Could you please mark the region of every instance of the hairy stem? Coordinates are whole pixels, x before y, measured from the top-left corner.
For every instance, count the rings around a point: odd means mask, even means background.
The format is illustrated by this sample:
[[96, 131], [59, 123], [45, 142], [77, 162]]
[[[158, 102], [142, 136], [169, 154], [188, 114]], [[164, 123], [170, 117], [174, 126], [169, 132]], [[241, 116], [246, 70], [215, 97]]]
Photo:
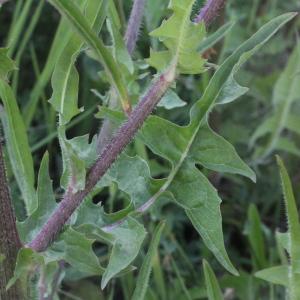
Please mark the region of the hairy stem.
[[94, 165], [89, 171], [87, 177], [87, 183], [85, 189], [74, 194], [73, 194], [71, 189], [68, 189], [63, 199], [57, 208], [38, 234], [33, 241], [28, 244], [29, 247], [38, 252], [45, 250], [53, 240], [76, 209], [77, 209], [84, 199], [92, 190], [126, 146], [130, 143], [134, 136], [145, 120], [151, 113], [154, 108], [173, 81], [174, 77], [174, 69], [159, 76], [151, 86], [150, 88], [130, 115], [128, 119], [119, 129], [109, 144], [104, 149], [99, 158]]
[[125, 41], [129, 54], [132, 54], [136, 46], [137, 41], [140, 28], [142, 21], [146, 0], [134, 0], [133, 6], [131, 12], [127, 28], [125, 35]]
[[225, 4], [226, 0], [207, 0], [205, 6], [200, 10], [199, 14], [195, 17], [194, 21], [197, 23], [201, 22], [202, 20], [207, 25], [205, 26], [209, 26], [212, 22], [217, 16], [220, 10]]
[[[131, 142], [136, 133], [150, 114], [175, 79], [175, 70], [176, 66], [172, 65], [167, 71], [156, 78], [146, 93], [141, 99], [135, 108], [129, 116], [128, 120], [120, 127], [112, 139], [104, 149], [96, 162], [89, 171], [87, 176], [85, 189], [74, 194], [71, 188], [67, 189], [63, 199], [41, 230], [37, 235], [27, 246], [38, 252], [44, 251], [50, 245], [64, 225], [68, 221], [70, 217], [107, 171], [127, 145]], [[210, 9], [213, 9], [213, 13], [217, 14], [218, 11], [216, 7], [220, 8], [220, 5], [212, 5], [212, 3], [220, 3], [219, 0], [209, 1], [210, 5]], [[198, 18], [197, 22], [211, 20], [211, 16], [209, 19]]]
[[[125, 40], [125, 44], [127, 48], [130, 55], [132, 55], [137, 43], [138, 35], [142, 22], [146, 0], [134, 0], [134, 1], [124, 39]], [[110, 120], [104, 120], [97, 140], [97, 149], [99, 154], [101, 153], [110, 140], [113, 134], [114, 130], [114, 126]], [[110, 94], [109, 108], [113, 109], [117, 109], [118, 103], [116, 92], [111, 89]]]
[[7, 182], [3, 155], [1, 141], [0, 142], [0, 299], [4, 300], [8, 300], [25, 299], [22, 295], [21, 285], [17, 284], [12, 287], [7, 291], [5, 290], [9, 280], [13, 277], [18, 250], [21, 248], [21, 244], [17, 230], [15, 217], [11, 201]]

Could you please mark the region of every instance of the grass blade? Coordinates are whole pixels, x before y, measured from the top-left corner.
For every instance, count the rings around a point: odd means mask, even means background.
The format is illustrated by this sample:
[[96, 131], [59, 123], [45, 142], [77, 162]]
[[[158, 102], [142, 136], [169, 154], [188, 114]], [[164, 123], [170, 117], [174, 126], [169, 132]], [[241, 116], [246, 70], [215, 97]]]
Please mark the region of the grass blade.
[[223, 296], [216, 277], [208, 262], [205, 259], [203, 262], [203, 266], [205, 278], [206, 286], [209, 300], [222, 300], [223, 298]]
[[132, 297], [132, 300], [143, 300], [146, 294], [146, 293], [148, 286], [148, 282], [149, 282], [152, 265], [156, 252], [165, 223], [161, 221], [157, 226], [154, 232], [152, 240], [147, 254], [140, 270], [139, 275], [137, 279], [136, 287], [134, 293]]
[[279, 166], [285, 204], [287, 216], [289, 230], [288, 235], [290, 253], [290, 257], [289, 280], [289, 289], [290, 299], [300, 299], [300, 284], [299, 286], [300, 278], [300, 234], [299, 236], [300, 228], [299, 217], [296, 203], [290, 179], [287, 171], [283, 162], [279, 156], [277, 156], [277, 162]]

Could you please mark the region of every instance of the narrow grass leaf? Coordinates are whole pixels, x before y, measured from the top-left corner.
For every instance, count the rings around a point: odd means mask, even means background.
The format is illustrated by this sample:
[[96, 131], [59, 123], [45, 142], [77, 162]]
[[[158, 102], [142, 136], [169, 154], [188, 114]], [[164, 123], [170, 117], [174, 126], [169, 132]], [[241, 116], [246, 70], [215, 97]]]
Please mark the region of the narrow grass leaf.
[[136, 283], [136, 287], [134, 293], [132, 297], [132, 300], [143, 300], [145, 297], [148, 287], [153, 261], [156, 254], [161, 235], [164, 228], [165, 222], [160, 222], [155, 229], [151, 243], [149, 247], [149, 249], [141, 267]]

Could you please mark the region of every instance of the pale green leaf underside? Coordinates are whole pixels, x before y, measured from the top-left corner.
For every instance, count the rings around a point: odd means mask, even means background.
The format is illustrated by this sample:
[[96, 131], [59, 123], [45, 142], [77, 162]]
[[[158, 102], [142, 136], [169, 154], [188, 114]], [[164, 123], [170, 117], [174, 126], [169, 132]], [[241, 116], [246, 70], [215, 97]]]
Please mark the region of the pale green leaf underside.
[[142, 243], [145, 237], [146, 233], [144, 227], [133, 218], [128, 218], [122, 225], [113, 229], [110, 233], [114, 238], [113, 247], [110, 258], [109, 263], [103, 275], [101, 283], [101, 287], [105, 288], [109, 280], [117, 274], [128, 266], [135, 258], [138, 254]]

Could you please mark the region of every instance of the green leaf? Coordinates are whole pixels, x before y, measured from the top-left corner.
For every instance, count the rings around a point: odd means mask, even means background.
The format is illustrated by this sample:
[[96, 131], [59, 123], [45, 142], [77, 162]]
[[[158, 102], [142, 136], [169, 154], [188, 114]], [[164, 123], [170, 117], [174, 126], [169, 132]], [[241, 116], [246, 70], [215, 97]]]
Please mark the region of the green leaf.
[[251, 204], [249, 207], [248, 212], [248, 220], [247, 233], [253, 253], [256, 263], [259, 269], [264, 268], [267, 264], [265, 245], [264, 237], [263, 234], [262, 229], [262, 225], [258, 211], [255, 205]]
[[77, 105], [78, 99], [79, 76], [75, 66], [74, 65], [75, 60], [79, 52], [74, 52], [72, 48], [72, 44], [74, 43], [73, 49], [74, 47], [77, 51], [77, 41], [72, 39], [63, 52], [63, 53], [58, 61], [53, 73], [52, 78], [52, 85], [53, 93], [51, 98], [49, 101], [53, 106], [56, 111], [60, 114], [60, 125], [64, 125], [68, 123], [71, 119], [82, 111], [82, 109], [78, 109]]
[[[99, 260], [93, 251], [92, 246], [95, 240], [93, 239], [88, 239], [85, 235], [81, 233], [76, 231], [70, 227], [69, 229], [62, 234], [61, 238], [63, 241], [63, 257], [65, 261], [66, 261], [79, 271], [91, 275], [100, 275], [105, 271], [100, 265]], [[58, 242], [58, 244], [62, 242]]]
[[129, 217], [125, 222], [118, 227], [114, 228], [109, 232], [114, 238], [113, 246], [109, 262], [107, 267], [103, 275], [101, 283], [101, 288], [104, 289], [111, 278], [123, 270], [135, 259], [139, 252], [141, 246], [146, 234], [144, 227], [133, 218]]
[[208, 262], [205, 260], [203, 260], [203, 267], [205, 278], [206, 287], [207, 291], [208, 299], [211, 300], [220, 300], [224, 299], [220, 288], [216, 277]]
[[275, 266], [277, 267], [273, 267], [262, 270], [255, 273], [255, 275], [256, 277], [264, 280], [274, 284], [282, 285], [288, 287], [289, 287], [289, 281], [288, 277], [289, 271], [289, 267], [287, 266]]
[[162, 232], [164, 228], [165, 223], [161, 222], [155, 229], [151, 243], [149, 247], [149, 249], [141, 267], [136, 283], [136, 287], [133, 294], [132, 299], [133, 300], [143, 300], [145, 297], [147, 290], [149, 282], [152, 265], [154, 260], [159, 243]]
[[[70, 38], [69, 42], [65, 46], [56, 64], [52, 77], [52, 85], [53, 93], [50, 102], [54, 108], [60, 115], [60, 125], [65, 125], [75, 116], [83, 110], [77, 108], [78, 96], [79, 76], [74, 64], [84, 44], [75, 32]], [[103, 1], [99, 1], [97, 5], [94, 1], [87, 1], [86, 14], [85, 16], [90, 26], [94, 28], [99, 16], [99, 15], [106, 13], [100, 10], [103, 9]]]
[[108, 19], [107, 20], [107, 27], [112, 38], [113, 43], [112, 47], [114, 56], [117, 61], [126, 68], [126, 72], [127, 70], [131, 75], [134, 71], [134, 67], [133, 62], [130, 55], [129, 54], [125, 45], [123, 38], [120, 33], [115, 24]]
[[41, 265], [45, 262], [44, 261], [43, 257], [29, 248], [22, 248], [18, 253], [14, 275], [10, 280], [8, 283], [7, 288], [8, 289], [13, 286], [16, 282], [17, 280], [21, 280], [21, 282], [27, 282], [29, 273], [36, 267]]
[[180, 98], [174, 90], [169, 89], [162, 98], [157, 106], [159, 107], [163, 107], [166, 109], [170, 110], [176, 108], [185, 106], [187, 103]]
[[9, 73], [17, 68], [16, 67], [14, 61], [9, 58], [8, 55], [8, 48], [0, 48], [0, 80], [5, 80], [5, 82], [8, 78], [8, 73]]
[[[171, 0], [170, 3], [169, 8], [173, 10], [173, 15], [167, 20], [163, 21], [160, 27], [151, 32], [150, 35], [154, 37], [158, 37], [164, 44], [167, 47], [168, 51], [155, 52], [151, 50], [150, 57], [147, 61], [150, 65], [156, 68], [160, 71], [168, 65], [172, 63], [177, 66], [178, 73], [187, 74], [197, 74], [201, 73], [205, 70], [204, 65], [204, 60], [198, 52], [197, 49], [199, 44], [204, 38], [206, 33], [204, 23], [197, 24], [191, 21], [191, 13], [195, 0]], [[158, 62], [166, 62], [160, 65], [159, 66]]]
[[111, 81], [111, 83], [115, 88], [119, 96], [125, 111], [127, 111], [130, 105], [128, 93], [122, 75], [119, 71], [119, 66], [115, 61], [112, 54], [105, 46], [102, 41], [98, 37], [95, 31], [91, 27], [88, 21], [80, 11], [77, 6], [68, 0], [50, 0], [50, 4], [51, 3], [63, 14], [78, 33], [81, 37], [86, 43], [95, 53], [100, 61], [103, 65]]
[[27, 137], [26, 129], [13, 92], [9, 85], [4, 81], [0, 79], [0, 98], [2, 99], [4, 106], [4, 112], [1, 113], [3, 126], [6, 140], [9, 157], [13, 172], [25, 203], [27, 213], [30, 214], [36, 209], [37, 203], [34, 186], [35, 178], [33, 165], [33, 161]]
[[203, 53], [212, 47], [217, 43], [232, 29], [235, 24], [231, 22], [228, 22], [219, 28], [217, 31], [210, 35], [201, 42], [200, 45], [197, 50], [201, 53]]
[[68, 24], [65, 20], [61, 20], [58, 27], [48, 55], [45, 65], [30, 94], [29, 101], [26, 103], [23, 114], [25, 123], [27, 127], [30, 125], [35, 113], [36, 108], [39, 100], [44, 89], [48, 83], [51, 78], [52, 73], [55, 67], [56, 63], [60, 56], [63, 50], [71, 38], [72, 32], [68, 25]]
[[282, 185], [287, 216], [288, 224], [288, 238], [290, 254], [290, 259], [291, 267], [289, 271], [289, 288], [291, 296], [291, 299], [297, 299], [300, 295], [300, 288], [299, 284], [300, 276], [300, 235], [299, 237], [300, 227], [298, 211], [290, 179], [286, 169], [282, 160], [277, 155], [277, 162], [279, 166]]
[[300, 122], [300, 118], [299, 116], [292, 113], [290, 113], [288, 118], [286, 124], [285, 123], [287, 129], [299, 135], [300, 135], [300, 128], [299, 126]]
[[102, 180], [98, 183], [97, 187], [101, 187], [108, 186], [113, 182], [117, 183], [119, 189], [120, 189], [129, 195], [133, 203], [135, 208], [137, 208], [147, 201], [163, 184], [166, 180], [156, 180], [152, 178], [150, 174], [150, 170], [148, 164], [144, 160], [137, 156], [133, 157], [128, 156], [123, 154], [118, 159], [112, 166], [108, 172], [105, 175]]
[[[296, 15], [292, 13], [280, 16], [274, 19], [261, 28], [258, 32], [240, 46], [217, 70], [200, 100], [196, 102], [191, 111], [191, 123], [184, 128], [157, 117], [150, 117], [143, 127], [139, 136], [148, 147], [156, 154], [172, 162], [173, 168], [164, 185], [151, 199], [152, 203], [168, 188], [173, 194], [176, 202], [185, 208], [187, 214], [209, 248], [225, 268], [235, 274], [237, 273], [230, 262], [225, 249], [222, 234], [221, 216], [219, 207], [221, 201], [213, 187], [201, 172], [195, 168], [195, 164], [199, 164], [217, 171], [242, 174], [254, 179], [254, 174], [238, 157], [233, 148], [207, 128], [206, 121], [208, 114], [213, 107], [226, 83], [240, 67], [248, 59], [288, 21]], [[210, 155], [211, 148], [205, 156], [205, 147], [199, 152], [198, 147], [206, 144], [205, 140], [198, 137], [204, 136], [209, 145], [215, 146], [219, 151], [218, 155]]]
[[197, 102], [192, 109], [191, 114], [192, 123], [198, 124], [202, 119], [210, 110], [217, 99], [221, 91], [226, 84], [245, 62], [259, 50], [280, 28], [293, 18], [295, 17], [295, 13], [287, 13], [273, 19], [265, 25], [258, 31], [231, 54], [218, 69], [213, 76], [200, 101]]
[[296, 143], [292, 140], [287, 137], [279, 137], [277, 141], [277, 145], [275, 146], [274, 150], [284, 151], [286, 152], [300, 157], [300, 151], [299, 147], [297, 147]]
[[18, 223], [18, 231], [23, 242], [26, 243], [32, 240], [37, 234], [48, 219], [51, 214], [56, 207], [56, 203], [55, 198], [52, 187], [52, 181], [49, 176], [49, 156], [46, 152], [41, 162], [38, 178], [37, 194], [38, 206], [34, 212], [23, 222]]
[[84, 189], [85, 185], [86, 177], [86, 169], [94, 162], [97, 157], [96, 148], [96, 136], [89, 145], [88, 136], [83, 136], [68, 140], [65, 135], [65, 127], [58, 127], [59, 134], [59, 138], [60, 146], [62, 151], [63, 163], [63, 173], [61, 179], [61, 186], [65, 188], [65, 189], [69, 186], [71, 186], [74, 192]]
[[300, 69], [300, 43], [298, 43], [290, 57], [286, 67], [277, 81], [273, 93], [273, 111], [254, 132], [251, 141], [251, 146], [259, 138], [268, 134], [267, 142], [263, 145], [260, 151], [256, 153], [255, 158], [258, 161], [262, 161], [271, 154], [274, 150], [279, 149], [296, 155], [300, 155], [300, 151], [296, 146], [290, 143], [282, 141], [282, 135], [285, 128], [291, 130], [297, 134], [300, 134], [299, 129], [296, 123], [298, 120], [292, 113], [293, 105], [295, 101], [300, 99], [299, 95], [300, 93], [299, 79]]

